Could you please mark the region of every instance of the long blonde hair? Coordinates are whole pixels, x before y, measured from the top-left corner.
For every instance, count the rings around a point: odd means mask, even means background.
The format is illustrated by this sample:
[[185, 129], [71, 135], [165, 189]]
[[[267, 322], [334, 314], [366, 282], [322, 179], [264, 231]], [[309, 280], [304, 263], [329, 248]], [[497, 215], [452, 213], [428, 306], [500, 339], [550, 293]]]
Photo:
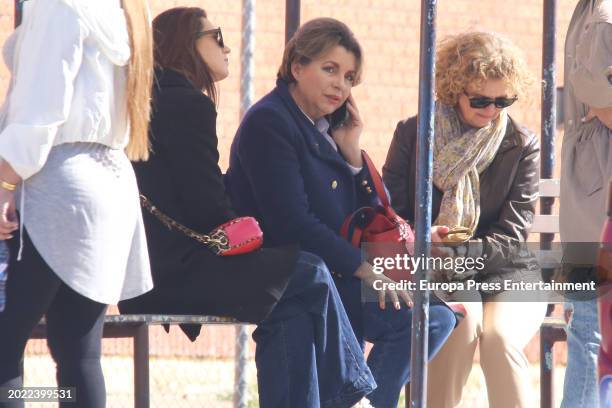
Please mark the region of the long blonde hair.
[[146, 0], [122, 0], [123, 8], [126, 15], [131, 51], [131, 56], [128, 66], [127, 93], [128, 114], [130, 123], [130, 138], [125, 151], [130, 160], [137, 161], [146, 161], [149, 156], [149, 146], [148, 131], [151, 108], [151, 96], [153, 77], [153, 43], [149, 12]]

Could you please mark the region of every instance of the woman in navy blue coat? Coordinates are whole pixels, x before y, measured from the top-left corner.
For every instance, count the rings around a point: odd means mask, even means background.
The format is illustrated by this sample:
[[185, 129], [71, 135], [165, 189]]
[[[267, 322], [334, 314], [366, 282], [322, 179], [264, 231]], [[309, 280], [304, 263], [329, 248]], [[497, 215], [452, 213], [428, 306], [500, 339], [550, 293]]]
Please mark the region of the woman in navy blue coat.
[[[235, 207], [240, 213], [254, 215], [262, 224], [268, 245], [299, 244], [302, 249], [317, 254], [328, 264], [357, 338], [375, 343], [367, 361], [379, 387], [367, 397], [375, 408], [396, 407], [401, 389], [409, 379], [412, 301], [407, 291], [379, 291], [379, 303], [362, 303], [361, 294], [362, 283], [370, 288], [374, 280], [387, 278], [374, 273], [370, 264], [362, 261], [361, 251], [340, 236], [340, 227], [345, 218], [361, 206], [371, 205], [377, 198], [368, 172], [362, 161], [359, 139], [363, 127], [355, 101], [350, 95], [351, 88], [359, 82], [361, 67], [361, 48], [349, 28], [337, 20], [321, 17], [302, 26], [287, 45], [275, 89], [259, 101], [246, 115], [233, 142], [226, 182]], [[437, 352], [450, 333], [455, 323], [454, 314], [445, 306], [433, 305], [430, 310], [429, 344], [430, 358]], [[349, 117], [343, 125], [330, 132], [330, 115], [346, 102]], [[407, 306], [401, 307], [400, 298]]]
[[[256, 345], [255, 359], [258, 373], [259, 403], [262, 408], [349, 408], [372, 390], [375, 385], [326, 266], [319, 257], [290, 248], [266, 248], [241, 255], [222, 257], [179, 231], [169, 229], [158, 219], [145, 211], [144, 219], [155, 287], [151, 292], [120, 304], [121, 311], [129, 313], [211, 314], [230, 317], [259, 325], [253, 334]], [[151, 155], [147, 162], [134, 164], [140, 191], [162, 212], [191, 229], [205, 233], [236, 216], [226, 193], [218, 160], [216, 125], [216, 107], [217, 83], [228, 76], [229, 47], [225, 45], [220, 27], [215, 26], [202, 8], [180, 7], [165, 11], [153, 20], [156, 71], [151, 126]], [[200, 330], [186, 327], [186, 332], [193, 341]]]

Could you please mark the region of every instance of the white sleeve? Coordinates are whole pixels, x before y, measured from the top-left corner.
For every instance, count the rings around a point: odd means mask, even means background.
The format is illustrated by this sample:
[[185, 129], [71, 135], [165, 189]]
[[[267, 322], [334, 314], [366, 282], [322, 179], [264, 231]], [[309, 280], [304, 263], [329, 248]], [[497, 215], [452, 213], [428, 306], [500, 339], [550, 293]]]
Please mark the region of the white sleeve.
[[32, 4], [30, 16], [26, 16], [18, 39], [14, 59], [12, 88], [8, 97], [8, 109], [4, 128], [0, 134], [0, 157], [8, 162], [23, 179], [27, 179], [40, 170], [46, 161], [59, 128], [66, 120], [70, 111], [74, 89], [74, 80], [81, 66], [83, 51], [83, 40], [86, 35], [85, 29], [74, 10], [60, 0], [42, 0]]
[[575, 61], [569, 72], [569, 78], [577, 98], [583, 103], [591, 107], [600, 108], [612, 107], [612, 24], [603, 22], [588, 25], [576, 46], [575, 55]]

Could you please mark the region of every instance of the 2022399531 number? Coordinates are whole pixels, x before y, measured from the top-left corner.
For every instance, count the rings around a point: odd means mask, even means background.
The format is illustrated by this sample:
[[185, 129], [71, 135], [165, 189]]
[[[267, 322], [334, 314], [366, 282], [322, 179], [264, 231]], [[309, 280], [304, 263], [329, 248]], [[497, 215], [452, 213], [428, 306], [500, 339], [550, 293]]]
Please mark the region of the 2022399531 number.
[[26, 387], [22, 388], [0, 388], [0, 402], [7, 402], [17, 400], [21, 400], [27, 402], [54, 402], [59, 401], [72, 402], [76, 401], [76, 390], [73, 388], [38, 387], [37, 387]]

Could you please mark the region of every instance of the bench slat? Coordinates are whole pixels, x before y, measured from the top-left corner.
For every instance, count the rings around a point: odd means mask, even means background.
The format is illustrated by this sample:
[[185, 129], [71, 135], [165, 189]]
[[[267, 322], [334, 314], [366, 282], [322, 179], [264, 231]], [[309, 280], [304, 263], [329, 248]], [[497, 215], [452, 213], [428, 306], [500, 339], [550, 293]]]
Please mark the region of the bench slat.
[[534, 253], [539, 264], [540, 268], [544, 269], [559, 268], [562, 264], [562, 250], [535, 250]]
[[541, 179], [539, 183], [539, 193], [540, 197], [554, 197], [556, 198], [560, 196], [560, 183], [559, 179]]
[[559, 215], [543, 215], [539, 214], [534, 216], [533, 224], [529, 232], [536, 233], [559, 233]]
[[552, 327], [564, 328], [566, 327], [566, 323], [563, 317], [557, 316], [546, 316], [543, 322], [543, 326], [544, 325]]
[[[119, 314], [105, 315], [104, 322], [105, 326], [138, 326], [143, 324], [150, 325], [161, 325], [168, 324], [172, 325], [179, 324], [196, 324], [200, 325], [209, 324], [249, 324], [247, 323], [242, 323], [231, 317], [226, 317], [202, 315], [157, 315], [135, 314], [127, 314], [123, 315]], [[43, 317], [37, 326], [40, 330], [47, 324]]]
[[138, 323], [145, 323], [149, 325], [178, 324], [238, 324], [239, 322], [232, 318], [228, 317], [197, 315], [156, 315], [127, 314], [123, 315], [109, 315], [105, 316], [105, 324]]

